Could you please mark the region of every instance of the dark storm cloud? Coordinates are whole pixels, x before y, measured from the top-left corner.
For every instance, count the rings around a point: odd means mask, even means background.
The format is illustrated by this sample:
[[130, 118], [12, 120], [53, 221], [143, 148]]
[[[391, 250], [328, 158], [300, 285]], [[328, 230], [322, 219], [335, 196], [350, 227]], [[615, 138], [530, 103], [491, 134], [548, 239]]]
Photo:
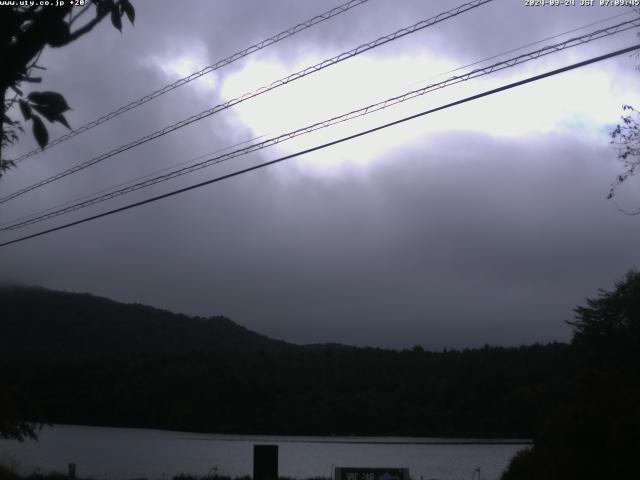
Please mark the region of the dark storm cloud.
[[[421, 344], [433, 348], [525, 343], [567, 339], [571, 308], [637, 265], [638, 218], [620, 215], [604, 199], [608, 184], [619, 168], [606, 141], [562, 134], [506, 138], [461, 131], [424, 135], [421, 141], [383, 152], [367, 166], [343, 167], [338, 174], [324, 177], [311, 174], [305, 161], [286, 164], [2, 250], [3, 278], [54, 288], [88, 292], [124, 301], [136, 301], [191, 314], [224, 315], [260, 333], [299, 342], [337, 342], [401, 347]], [[335, 5], [337, 1], [305, 2], [279, 0], [267, 2], [138, 2], [137, 24], [120, 35], [106, 23], [89, 40], [45, 55], [47, 88], [63, 92], [75, 109], [69, 120], [78, 126], [180, 76], [162, 71], [162, 62], [191, 51], [208, 64]], [[468, 62], [614, 13], [578, 8], [569, 11], [526, 10], [517, 2], [499, 1], [398, 45], [409, 51], [431, 47], [441, 55]], [[104, 163], [85, 174], [1, 207], [3, 220], [158, 169], [250, 137], [252, 133], [231, 110]], [[8, 192], [222, 101], [217, 89], [200, 83], [179, 90], [23, 164], [3, 180], [2, 192]], [[318, 52], [329, 56], [456, 5], [450, 1], [393, 3], [373, 0], [369, 4], [257, 55], [261, 59], [278, 58], [288, 64]], [[226, 165], [171, 184], [187, 185], [235, 167]], [[276, 152], [264, 152], [234, 166], [276, 157]], [[384, 56], [401, 51], [395, 46], [381, 51]], [[217, 86], [226, 72], [239, 69], [243, 62], [219, 74]], [[31, 141], [26, 137], [19, 151]]]

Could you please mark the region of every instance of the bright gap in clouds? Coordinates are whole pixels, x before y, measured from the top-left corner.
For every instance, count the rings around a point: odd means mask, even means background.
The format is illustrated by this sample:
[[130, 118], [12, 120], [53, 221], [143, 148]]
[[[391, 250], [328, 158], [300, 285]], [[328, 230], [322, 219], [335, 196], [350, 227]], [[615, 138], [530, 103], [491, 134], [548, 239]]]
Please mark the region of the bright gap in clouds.
[[[604, 63], [586, 67], [436, 113], [366, 137], [366, 141], [316, 152], [298, 161], [307, 169], [323, 174], [331, 173], [348, 163], [365, 164], [401, 146], [440, 132], [463, 131], [483, 133], [493, 136], [532, 137], [553, 132], [580, 136], [599, 143], [608, 139], [602, 133], [619, 117], [622, 103], [632, 103], [628, 92], [613, 88], [614, 78]], [[237, 119], [257, 134], [278, 135], [442, 80], [451, 76], [427, 80], [430, 76], [451, 70], [458, 66], [452, 61], [424, 51], [395, 57], [357, 57], [321, 71], [233, 107]], [[590, 57], [586, 51], [553, 55], [493, 74], [439, 90], [380, 112], [289, 141], [269, 150], [276, 156], [296, 151], [431, 108], [508, 83]], [[235, 98], [317, 62], [318, 58], [304, 57], [293, 68], [273, 58], [266, 61], [248, 61], [241, 70], [225, 76], [222, 80], [220, 95], [225, 100]]]
[[[175, 81], [188, 76], [202, 69], [211, 62], [207, 46], [203, 41], [189, 41], [187, 47], [183, 47], [178, 50], [174, 49], [161, 56], [153, 56], [143, 61], [144, 64], [154, 69], [160, 70], [169, 81]], [[198, 78], [194, 83], [199, 93], [203, 93], [210, 97], [218, 89], [218, 76], [217, 72], [211, 72]]]
[[[609, 61], [569, 72], [449, 109], [378, 132], [357, 140], [298, 158], [295, 162], [310, 174], [337, 176], [348, 165], [360, 167], [369, 165], [373, 159], [387, 157], [395, 150], [443, 132], [464, 131], [500, 136], [530, 138], [550, 133], [570, 134], [595, 143], [608, 142], [607, 133], [620, 116], [622, 103], [640, 104], [640, 97], [617, 83]], [[394, 56], [366, 55], [355, 57], [250, 99], [219, 114], [228, 118], [229, 124], [248, 129], [262, 140], [378, 102], [473, 70], [476, 66], [446, 74], [460, 65], [452, 59], [424, 50], [415, 50]], [[290, 140], [264, 151], [269, 159], [317, 145], [549, 70], [593, 56], [591, 45], [552, 55], [492, 74], [438, 90], [388, 109]], [[285, 62], [274, 56], [247, 60], [239, 69], [229, 73], [222, 71], [206, 75], [193, 84], [193, 92], [203, 101], [206, 108], [241, 96], [321, 61], [326, 58], [310, 55], [298, 59], [296, 63]], [[170, 80], [181, 78], [210, 63], [206, 44], [194, 41], [187, 50], [173, 51], [162, 57], [147, 60]], [[493, 64], [497, 59], [483, 64]]]

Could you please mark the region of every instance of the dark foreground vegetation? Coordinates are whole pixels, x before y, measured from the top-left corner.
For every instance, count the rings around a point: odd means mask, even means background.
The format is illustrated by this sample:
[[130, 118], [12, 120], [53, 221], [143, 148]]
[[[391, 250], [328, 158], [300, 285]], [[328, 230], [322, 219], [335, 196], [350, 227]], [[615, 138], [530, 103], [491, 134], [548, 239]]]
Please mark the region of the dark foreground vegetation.
[[11, 438], [28, 438], [34, 420], [40, 422], [157, 428], [213, 432], [272, 434], [369, 434], [433, 436], [534, 437], [534, 446], [516, 455], [502, 480], [635, 478], [640, 470], [640, 273], [631, 273], [610, 292], [604, 292], [575, 310], [573, 343], [506, 348], [494, 347], [460, 351], [427, 352], [418, 347], [402, 351], [327, 345], [299, 346], [273, 340], [247, 330], [222, 317], [191, 318], [139, 305], [124, 305], [98, 297], [21, 287], [0, 289], [1, 328], [0, 343], [0, 435]]
[[601, 291], [599, 297], [588, 301], [586, 306], [577, 307], [572, 346], [578, 366], [575, 381], [575, 396], [571, 402], [559, 402], [545, 414], [543, 423], [539, 425], [533, 448], [520, 452], [513, 460], [502, 480], [630, 479], [639, 477], [640, 469], [640, 273], [631, 272], [612, 292]]
[[54, 423], [141, 427], [210, 432], [273, 434], [364, 434], [501, 437], [531, 437], [547, 411], [561, 399], [571, 399], [576, 367], [573, 352], [567, 344], [510, 348], [489, 347], [466, 351], [426, 352], [419, 348], [402, 351], [336, 346], [296, 346], [257, 335], [223, 318], [191, 318], [139, 305], [126, 305], [91, 296], [28, 288], [6, 288], [0, 292], [0, 302], [3, 313], [0, 358], [4, 382], [27, 410], [20, 413], [32, 420]]

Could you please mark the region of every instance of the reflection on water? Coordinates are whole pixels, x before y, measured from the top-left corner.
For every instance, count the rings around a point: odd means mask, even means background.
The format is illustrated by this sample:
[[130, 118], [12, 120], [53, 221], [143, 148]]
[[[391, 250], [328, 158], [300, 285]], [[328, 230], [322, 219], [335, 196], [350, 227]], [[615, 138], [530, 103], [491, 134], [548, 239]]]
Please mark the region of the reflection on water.
[[56, 425], [42, 430], [39, 442], [17, 442], [0, 440], [0, 461], [15, 462], [24, 474], [36, 470], [65, 472], [69, 462], [77, 463], [77, 476], [101, 479], [139, 478], [162, 479], [182, 473], [201, 476], [211, 473], [233, 476], [251, 475], [253, 447], [255, 443], [279, 445], [279, 475], [300, 478], [323, 476], [331, 478], [334, 467], [408, 467], [413, 479], [464, 480], [471, 479], [474, 471], [479, 467], [485, 480], [497, 479], [514, 454], [527, 445], [459, 439], [380, 437], [300, 437], [199, 434], [153, 430]]

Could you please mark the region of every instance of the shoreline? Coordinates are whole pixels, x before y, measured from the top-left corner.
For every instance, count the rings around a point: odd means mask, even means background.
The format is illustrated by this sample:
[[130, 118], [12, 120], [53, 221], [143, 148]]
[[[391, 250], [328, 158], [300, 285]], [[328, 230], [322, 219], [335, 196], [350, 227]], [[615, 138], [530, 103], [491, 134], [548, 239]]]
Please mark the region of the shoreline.
[[391, 434], [337, 434], [311, 433], [297, 434], [275, 433], [246, 433], [193, 431], [146, 427], [130, 426], [96, 425], [61, 423], [44, 423], [39, 432], [58, 427], [67, 428], [92, 429], [129, 430], [146, 431], [154, 433], [183, 434], [178, 438], [183, 440], [214, 441], [219, 440], [240, 442], [265, 438], [275, 442], [286, 443], [350, 444], [379, 445], [532, 445], [534, 441], [530, 438], [519, 436], [499, 435], [413, 435]]

